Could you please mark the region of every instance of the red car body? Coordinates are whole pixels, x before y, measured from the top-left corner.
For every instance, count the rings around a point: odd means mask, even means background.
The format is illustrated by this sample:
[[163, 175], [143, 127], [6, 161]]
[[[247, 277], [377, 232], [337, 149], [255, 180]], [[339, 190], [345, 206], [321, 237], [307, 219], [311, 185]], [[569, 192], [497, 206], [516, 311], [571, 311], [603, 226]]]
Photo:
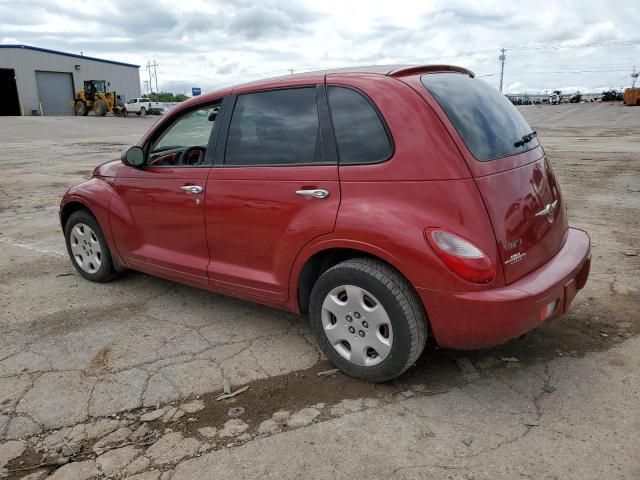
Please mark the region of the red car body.
[[[240, 86], [194, 98], [172, 109], [139, 141], [140, 148], [183, 112], [197, 105], [243, 93], [304, 86], [341, 85], [358, 90], [369, 98], [386, 122], [395, 149], [388, 161], [363, 165], [254, 166], [227, 168], [214, 165], [205, 168], [129, 167], [116, 160], [96, 167], [92, 179], [68, 190], [61, 203], [62, 225], [74, 210], [84, 207], [92, 212], [102, 229], [116, 265], [294, 312], [306, 311], [310, 287], [327, 258], [368, 255], [392, 265], [410, 282], [422, 300], [433, 335], [441, 346], [466, 349], [491, 346], [514, 338], [567, 311], [577, 291], [584, 287], [590, 268], [590, 239], [585, 232], [568, 226], [564, 201], [542, 146], [484, 163], [476, 160], [437, 101], [421, 83], [421, 76], [435, 72], [456, 71], [462, 76], [471, 73], [454, 67], [433, 66], [414, 68], [377, 67], [354, 71], [330, 71], [297, 75]], [[472, 242], [487, 255], [496, 271], [492, 280], [483, 284], [466, 280], [449, 268], [427, 239], [430, 229], [444, 229]], [[296, 189], [321, 188], [332, 192], [325, 201], [294, 195]], [[204, 185], [203, 193], [186, 195], [180, 186]], [[554, 207], [547, 216], [538, 214], [552, 203]]]

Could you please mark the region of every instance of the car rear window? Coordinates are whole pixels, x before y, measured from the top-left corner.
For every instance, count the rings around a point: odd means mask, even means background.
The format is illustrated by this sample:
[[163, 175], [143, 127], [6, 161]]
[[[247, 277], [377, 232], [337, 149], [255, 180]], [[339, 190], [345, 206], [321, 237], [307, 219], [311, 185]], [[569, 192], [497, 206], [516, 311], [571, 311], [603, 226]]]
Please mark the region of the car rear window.
[[505, 157], [528, 151], [540, 145], [537, 139], [534, 135], [526, 142], [521, 142], [532, 130], [520, 113], [503, 94], [481, 80], [457, 73], [434, 73], [421, 76], [422, 82], [444, 111], [471, 153], [478, 161], [486, 161]]
[[376, 110], [364, 96], [355, 90], [345, 87], [329, 86], [328, 93], [331, 113], [339, 155], [340, 164], [356, 164], [381, 162], [389, 158], [392, 153], [393, 148], [385, 127]]

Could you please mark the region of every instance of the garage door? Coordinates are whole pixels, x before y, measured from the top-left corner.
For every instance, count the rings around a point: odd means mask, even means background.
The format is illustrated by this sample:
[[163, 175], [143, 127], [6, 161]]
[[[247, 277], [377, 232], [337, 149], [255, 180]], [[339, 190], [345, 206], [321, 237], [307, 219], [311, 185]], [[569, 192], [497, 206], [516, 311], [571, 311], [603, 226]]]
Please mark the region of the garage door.
[[36, 76], [39, 98], [44, 115], [71, 115], [74, 113], [70, 103], [73, 99], [74, 94], [73, 87], [73, 79], [71, 73], [36, 71]]

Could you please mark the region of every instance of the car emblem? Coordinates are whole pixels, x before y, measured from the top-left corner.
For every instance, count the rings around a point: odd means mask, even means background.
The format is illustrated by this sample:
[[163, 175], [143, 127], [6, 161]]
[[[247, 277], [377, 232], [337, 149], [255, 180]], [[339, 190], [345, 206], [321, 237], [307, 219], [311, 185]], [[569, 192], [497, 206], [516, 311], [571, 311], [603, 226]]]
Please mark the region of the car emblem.
[[557, 206], [559, 200], [555, 200], [555, 201], [546, 205], [545, 208], [541, 210], [534, 215], [537, 217], [548, 216], [552, 216]]
[[517, 252], [519, 253], [512, 254], [507, 261], [503, 262], [507, 265], [509, 265], [517, 263], [522, 261], [526, 255], [526, 253], [522, 252]]

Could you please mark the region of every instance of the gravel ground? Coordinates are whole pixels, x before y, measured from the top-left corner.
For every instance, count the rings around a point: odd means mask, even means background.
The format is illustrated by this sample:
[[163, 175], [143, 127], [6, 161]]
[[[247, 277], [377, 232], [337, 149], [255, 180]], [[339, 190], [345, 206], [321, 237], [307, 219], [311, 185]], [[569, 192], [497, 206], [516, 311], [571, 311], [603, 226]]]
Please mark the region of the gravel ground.
[[[640, 328], [638, 287], [640, 278], [640, 108], [595, 104], [520, 107], [539, 135], [560, 180], [572, 223], [590, 232], [593, 242], [592, 274], [585, 290], [578, 295], [570, 314], [504, 346], [477, 352], [444, 351], [431, 344], [417, 365], [395, 382], [375, 386], [337, 374], [317, 375], [332, 368], [318, 350], [304, 318], [132, 272], [115, 282], [94, 286], [77, 275], [67, 259], [57, 217], [58, 201], [66, 188], [86, 178], [96, 164], [116, 157], [121, 148], [138, 140], [155, 118], [0, 117], [0, 328], [0, 477], [39, 479], [126, 478], [172, 480], [211, 478], [386, 478], [535, 479], [640, 478], [640, 459], [636, 433], [640, 424]], [[249, 387], [233, 398], [217, 401], [226, 384], [233, 391]]]

